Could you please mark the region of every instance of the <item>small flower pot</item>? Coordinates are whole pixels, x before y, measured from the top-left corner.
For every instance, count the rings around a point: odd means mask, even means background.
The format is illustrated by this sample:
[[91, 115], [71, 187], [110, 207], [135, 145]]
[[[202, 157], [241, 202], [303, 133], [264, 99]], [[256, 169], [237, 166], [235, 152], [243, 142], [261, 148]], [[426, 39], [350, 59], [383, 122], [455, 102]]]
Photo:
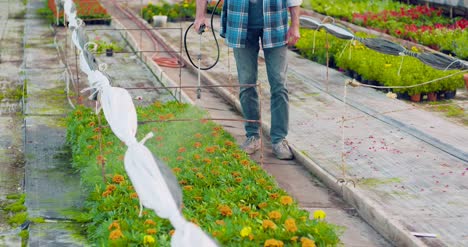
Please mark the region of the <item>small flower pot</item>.
[[468, 91], [468, 74], [464, 74], [463, 77], [465, 81], [465, 87]]
[[106, 56], [110, 57], [113, 56], [113, 49], [106, 49]]
[[421, 98], [421, 94], [419, 93], [417, 94], [415, 94], [410, 96], [410, 100], [413, 102], [420, 102]]
[[456, 92], [456, 90], [452, 90], [454, 91], [446, 91], [444, 94], [444, 98], [447, 99], [451, 99], [455, 98]]
[[434, 92], [430, 93], [427, 93], [427, 100], [430, 101], [437, 101], [437, 94]]

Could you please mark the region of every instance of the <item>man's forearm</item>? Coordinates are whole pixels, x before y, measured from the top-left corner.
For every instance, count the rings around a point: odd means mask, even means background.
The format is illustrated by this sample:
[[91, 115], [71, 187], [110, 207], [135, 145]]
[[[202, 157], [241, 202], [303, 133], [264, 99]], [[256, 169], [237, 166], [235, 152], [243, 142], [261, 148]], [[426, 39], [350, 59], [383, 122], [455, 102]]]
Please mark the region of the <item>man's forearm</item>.
[[204, 18], [206, 14], [207, 2], [207, 0], [196, 0], [196, 18]]
[[291, 27], [294, 28], [299, 28], [299, 22], [300, 10], [300, 6], [292, 6], [294, 7], [289, 7], [290, 16], [291, 20]]

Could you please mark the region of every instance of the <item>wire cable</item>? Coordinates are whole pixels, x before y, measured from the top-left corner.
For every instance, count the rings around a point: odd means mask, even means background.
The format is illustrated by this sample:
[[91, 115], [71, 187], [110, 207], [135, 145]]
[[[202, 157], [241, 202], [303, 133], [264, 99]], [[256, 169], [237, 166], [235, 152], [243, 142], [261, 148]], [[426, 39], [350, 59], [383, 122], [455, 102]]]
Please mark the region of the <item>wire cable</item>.
[[222, 0], [218, 0], [218, 1], [213, 10], [211, 14], [211, 19], [210, 21], [212, 34], [216, 43], [217, 55], [216, 61], [211, 65], [207, 67], [205, 67], [197, 66], [193, 61], [189, 53], [187, 46], [187, 35], [190, 29], [193, 25], [195, 23], [190, 24], [186, 31], [185, 30], [184, 39], [184, 45], [187, 56], [191, 64], [197, 69], [204, 70], [208, 70], [212, 68], [218, 63], [220, 55], [220, 51], [218, 42], [216, 36], [213, 26], [213, 24], [214, 14], [217, 8], [221, 1]]

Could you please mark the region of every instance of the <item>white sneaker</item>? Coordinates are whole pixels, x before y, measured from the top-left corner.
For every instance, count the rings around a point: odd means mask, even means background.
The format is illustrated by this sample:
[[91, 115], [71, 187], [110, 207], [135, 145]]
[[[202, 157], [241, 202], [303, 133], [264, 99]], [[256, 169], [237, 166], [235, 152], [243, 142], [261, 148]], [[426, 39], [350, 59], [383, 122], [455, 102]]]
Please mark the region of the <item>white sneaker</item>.
[[261, 139], [257, 136], [251, 136], [250, 138], [249, 136], [241, 146], [242, 149], [248, 154], [252, 154], [259, 150], [261, 145], [260, 140]]
[[273, 152], [278, 159], [283, 160], [289, 160], [293, 159], [293, 155], [287, 142], [284, 138], [283, 140], [278, 143], [272, 145]]

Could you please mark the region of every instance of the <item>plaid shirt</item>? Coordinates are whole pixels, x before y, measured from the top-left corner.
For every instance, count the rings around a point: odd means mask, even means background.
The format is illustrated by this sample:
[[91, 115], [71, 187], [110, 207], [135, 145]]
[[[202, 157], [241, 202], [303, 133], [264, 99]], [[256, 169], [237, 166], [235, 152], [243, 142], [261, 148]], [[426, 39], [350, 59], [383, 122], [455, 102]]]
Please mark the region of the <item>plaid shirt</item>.
[[[271, 48], [286, 45], [286, 36], [288, 29], [288, 7], [299, 6], [302, 2], [302, 0], [263, 0], [263, 16], [264, 20], [263, 35], [263, 48]], [[248, 22], [248, 16], [249, 0], [224, 0], [223, 9], [221, 16], [221, 30], [220, 35], [225, 38], [229, 47], [238, 48], [244, 48], [246, 41]]]

